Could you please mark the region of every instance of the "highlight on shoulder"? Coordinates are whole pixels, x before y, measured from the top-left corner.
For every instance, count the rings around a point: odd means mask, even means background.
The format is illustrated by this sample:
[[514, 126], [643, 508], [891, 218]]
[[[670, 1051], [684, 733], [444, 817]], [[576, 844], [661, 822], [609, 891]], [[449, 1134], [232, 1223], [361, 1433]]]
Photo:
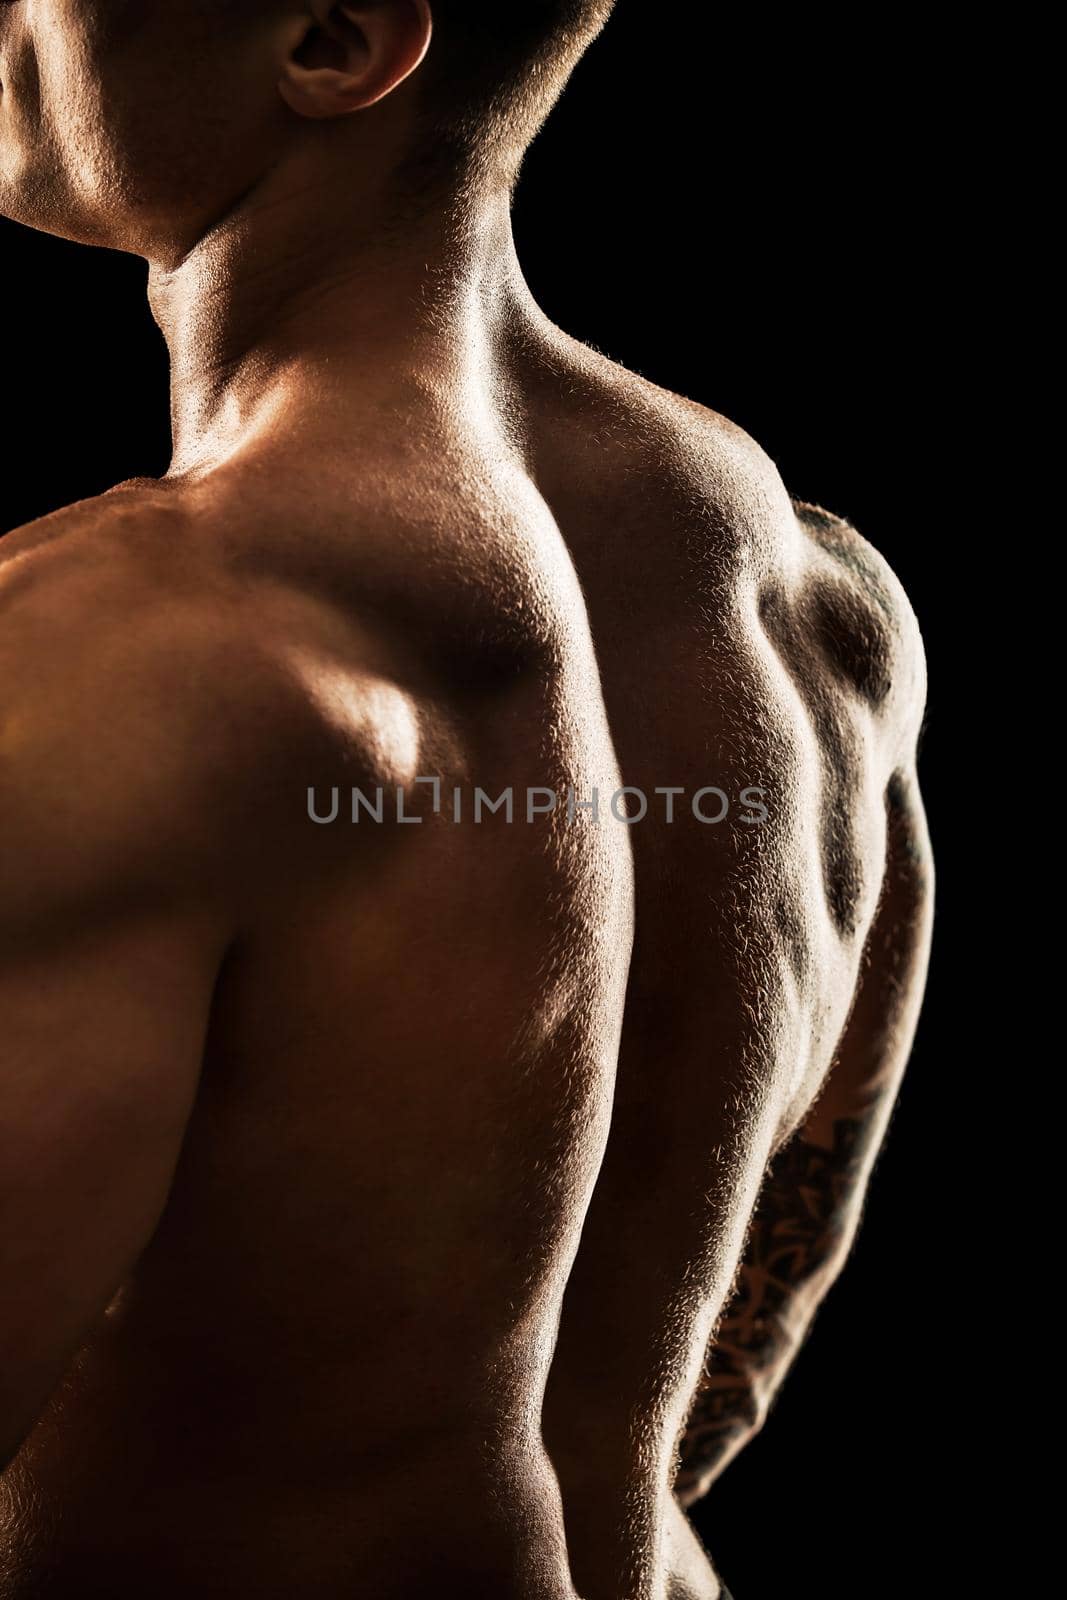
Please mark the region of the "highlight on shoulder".
[[222, 568], [176, 538], [184, 513], [133, 497], [80, 503], [0, 542], [0, 805], [5, 835], [5, 878], [18, 850], [42, 863], [65, 895], [90, 873], [100, 882], [138, 879], [154, 895], [191, 874], [255, 895], [266, 851], [279, 871], [308, 865], [301, 851], [322, 850], [323, 832], [306, 824], [306, 785], [342, 775], [359, 785], [381, 740], [377, 676], [355, 657], [349, 664], [343, 718], [333, 696], [320, 693], [334, 644], [314, 605], [276, 586], [232, 582]]

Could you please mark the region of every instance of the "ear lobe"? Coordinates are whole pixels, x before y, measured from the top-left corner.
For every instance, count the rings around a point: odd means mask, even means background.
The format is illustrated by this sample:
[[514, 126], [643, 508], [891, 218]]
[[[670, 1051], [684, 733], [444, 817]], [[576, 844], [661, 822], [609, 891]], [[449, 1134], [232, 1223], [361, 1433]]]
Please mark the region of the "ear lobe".
[[432, 27], [428, 0], [335, 0], [323, 0], [315, 5], [317, 20], [307, 20], [293, 37], [278, 81], [278, 90], [286, 104], [299, 115], [313, 119], [327, 119], [369, 107], [385, 97], [416, 69], [428, 50]]
[[306, 67], [294, 59], [283, 70], [278, 86], [281, 96], [293, 111], [306, 118], [323, 119], [346, 114], [372, 102], [361, 97], [359, 78], [349, 72], [326, 67]]

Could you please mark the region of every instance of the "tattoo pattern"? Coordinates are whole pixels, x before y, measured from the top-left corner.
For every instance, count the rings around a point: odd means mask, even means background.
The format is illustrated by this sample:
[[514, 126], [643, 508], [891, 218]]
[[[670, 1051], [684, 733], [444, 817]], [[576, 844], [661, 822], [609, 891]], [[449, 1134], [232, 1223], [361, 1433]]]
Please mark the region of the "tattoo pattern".
[[680, 1462], [674, 1490], [685, 1504], [696, 1498], [763, 1422], [816, 1309], [805, 1289], [813, 1287], [838, 1258], [853, 1226], [865, 1143], [863, 1119], [835, 1120], [833, 1149], [810, 1144], [798, 1135], [780, 1153], [772, 1165], [753, 1216], [734, 1295], [718, 1326], [679, 1446]]

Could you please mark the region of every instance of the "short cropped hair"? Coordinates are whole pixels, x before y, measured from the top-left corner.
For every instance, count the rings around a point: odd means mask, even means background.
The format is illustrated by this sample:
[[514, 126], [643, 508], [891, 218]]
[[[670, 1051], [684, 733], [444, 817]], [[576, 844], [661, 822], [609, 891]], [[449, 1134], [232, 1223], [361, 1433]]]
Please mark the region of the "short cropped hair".
[[424, 115], [428, 134], [443, 161], [482, 161], [521, 155], [547, 117], [582, 54], [607, 20], [616, 0], [430, 0], [435, 32], [425, 66]]

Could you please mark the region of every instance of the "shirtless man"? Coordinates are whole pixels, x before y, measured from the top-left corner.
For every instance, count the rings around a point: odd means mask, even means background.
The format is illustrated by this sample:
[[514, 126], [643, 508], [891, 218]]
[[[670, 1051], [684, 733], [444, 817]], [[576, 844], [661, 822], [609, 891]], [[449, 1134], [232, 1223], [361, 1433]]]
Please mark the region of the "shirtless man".
[[[606, 0], [5, 0], [0, 7], [0, 209], [31, 226], [147, 258], [152, 308], [172, 352], [174, 459], [163, 479], [131, 481], [13, 532], [0, 545], [0, 996], [5, 1024], [0, 1107], [0, 1592], [7, 1596], [485, 1596], [489, 1600], [713, 1600], [721, 1587], [682, 1513], [753, 1428], [846, 1247], [909, 1044], [925, 964], [931, 873], [913, 760], [924, 696], [922, 648], [909, 604], [885, 564], [847, 524], [791, 500], [771, 460], [724, 418], [638, 378], [565, 335], [535, 306], [514, 256], [508, 204], [522, 153], [610, 6]], [[789, 1187], [800, 1145], [828, 1178], [818, 1231], [768, 1276], [766, 1230], [809, 1202]], [[742, 1292], [704, 1363], [748, 1240]], [[479, 791], [516, 805], [475, 814]]]

